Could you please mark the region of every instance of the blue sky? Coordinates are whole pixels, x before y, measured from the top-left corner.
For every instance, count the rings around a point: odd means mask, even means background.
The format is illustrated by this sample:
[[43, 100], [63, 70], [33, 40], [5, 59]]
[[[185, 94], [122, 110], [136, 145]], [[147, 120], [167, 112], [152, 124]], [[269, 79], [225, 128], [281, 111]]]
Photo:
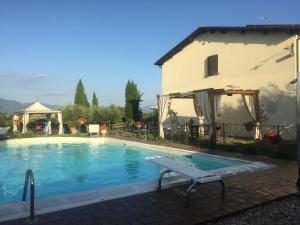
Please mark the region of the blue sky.
[[300, 23], [299, 15], [300, 1], [288, 0], [283, 1], [257, 0], [245, 1], [239, 0], [213, 0], [207, 1], [193, 0], [155, 0], [151, 1], [131, 0], [92, 1], [88, 0], [75, 1], [57, 0], [46, 1], [40, 0], [35, 1], [29, 0], [0, 0], [0, 97], [25, 102], [31, 102], [37, 99], [43, 102], [62, 105], [69, 102], [73, 102], [75, 86], [80, 77], [83, 81], [88, 96], [91, 101], [92, 92], [95, 91], [102, 105], [116, 104], [124, 105], [124, 89], [128, 79], [133, 79], [144, 94], [142, 105], [151, 105], [156, 104], [156, 96], [161, 90], [161, 69], [153, 65], [157, 59], [199, 26], [260, 24], [264, 23], [257, 17], [266, 15], [271, 23]]

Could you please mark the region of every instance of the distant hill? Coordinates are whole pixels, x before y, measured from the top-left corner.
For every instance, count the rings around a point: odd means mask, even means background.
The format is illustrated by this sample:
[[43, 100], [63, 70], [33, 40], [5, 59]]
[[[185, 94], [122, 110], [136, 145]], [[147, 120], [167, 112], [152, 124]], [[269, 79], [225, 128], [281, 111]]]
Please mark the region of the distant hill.
[[[0, 98], [0, 112], [11, 113], [15, 112], [19, 112], [33, 103], [22, 103], [17, 101], [4, 99]], [[44, 103], [46, 104], [42, 103], [46, 106], [52, 109], [58, 109], [62, 106], [56, 105], [51, 105]]]

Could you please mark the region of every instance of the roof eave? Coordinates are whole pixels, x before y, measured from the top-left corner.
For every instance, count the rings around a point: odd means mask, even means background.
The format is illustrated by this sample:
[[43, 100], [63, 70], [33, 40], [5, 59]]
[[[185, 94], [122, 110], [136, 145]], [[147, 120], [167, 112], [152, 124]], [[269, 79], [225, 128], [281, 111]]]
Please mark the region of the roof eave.
[[267, 26], [259, 25], [248, 25], [246, 26], [240, 26], [236, 27], [230, 26], [222, 27], [224, 26], [208, 27], [199, 27], [179, 43], [155, 62], [154, 65], [156, 65], [162, 67], [162, 66], [167, 60], [171, 58], [180, 51], [187, 45], [195, 39], [199, 35], [208, 31], [212, 32], [221, 31], [239, 31], [243, 32], [248, 31], [259, 31], [263, 32], [276, 31], [288, 32], [292, 34], [300, 34], [300, 26], [298, 25], [280, 26], [275, 26], [265, 25]]

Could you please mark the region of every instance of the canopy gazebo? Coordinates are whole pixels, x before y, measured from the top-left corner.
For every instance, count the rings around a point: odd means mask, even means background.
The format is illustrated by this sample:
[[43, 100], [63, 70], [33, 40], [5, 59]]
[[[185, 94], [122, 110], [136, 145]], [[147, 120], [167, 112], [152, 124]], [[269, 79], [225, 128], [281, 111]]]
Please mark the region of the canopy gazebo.
[[255, 139], [261, 139], [261, 121], [259, 101], [259, 90], [255, 90], [231, 89], [218, 89], [211, 88], [207, 89], [195, 90], [194, 91], [182, 93], [171, 93], [167, 95], [157, 95], [158, 103], [159, 130], [160, 137], [164, 138], [163, 123], [167, 118], [171, 105], [171, 100], [176, 98], [185, 99], [193, 99], [194, 107], [195, 111], [200, 123], [204, 119], [206, 123], [210, 125], [209, 136], [210, 141], [212, 145], [216, 145], [216, 116], [220, 109], [221, 97], [223, 95], [231, 96], [237, 94], [241, 95], [245, 106], [247, 111], [250, 115], [253, 120], [256, 124]]
[[62, 115], [61, 111], [51, 109], [47, 107], [40, 103], [40, 102], [37, 101], [22, 111], [23, 115], [22, 118], [23, 124], [23, 128], [22, 132], [23, 134], [27, 132], [27, 124], [29, 123], [30, 115], [35, 114], [45, 114], [48, 122], [47, 123], [45, 130], [46, 134], [50, 134], [52, 133], [51, 128], [51, 117], [53, 114], [57, 114], [57, 118], [59, 123], [59, 127], [58, 134], [63, 134], [63, 128]]

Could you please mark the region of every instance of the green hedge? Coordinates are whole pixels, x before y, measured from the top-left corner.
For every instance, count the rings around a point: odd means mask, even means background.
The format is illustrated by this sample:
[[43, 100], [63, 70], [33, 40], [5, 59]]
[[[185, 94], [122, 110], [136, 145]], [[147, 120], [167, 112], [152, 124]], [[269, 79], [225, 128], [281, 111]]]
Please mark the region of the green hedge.
[[297, 160], [297, 144], [294, 142], [284, 142], [276, 144], [275, 144], [268, 142], [255, 142], [257, 143], [243, 144], [217, 144], [216, 148], [232, 152], [236, 152], [244, 154], [250, 154], [263, 155], [275, 158], [290, 160]]

